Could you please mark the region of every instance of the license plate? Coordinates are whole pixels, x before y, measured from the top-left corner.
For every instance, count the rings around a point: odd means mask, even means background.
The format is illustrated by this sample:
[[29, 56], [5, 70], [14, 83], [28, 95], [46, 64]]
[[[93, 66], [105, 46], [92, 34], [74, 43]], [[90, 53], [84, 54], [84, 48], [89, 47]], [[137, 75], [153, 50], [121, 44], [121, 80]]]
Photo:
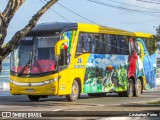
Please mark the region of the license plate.
[[34, 92], [36, 90], [32, 89], [26, 89], [26, 92]]

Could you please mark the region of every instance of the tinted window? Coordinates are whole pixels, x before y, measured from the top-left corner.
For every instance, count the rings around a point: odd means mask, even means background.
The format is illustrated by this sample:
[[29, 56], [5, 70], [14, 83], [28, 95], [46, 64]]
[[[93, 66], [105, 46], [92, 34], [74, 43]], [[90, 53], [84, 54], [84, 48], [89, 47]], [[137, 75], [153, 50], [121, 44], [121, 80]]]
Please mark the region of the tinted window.
[[128, 39], [124, 36], [122, 36], [118, 35], [117, 38], [117, 54], [120, 54], [125, 55], [129, 54], [129, 50], [128, 47], [129, 47], [128, 43]]
[[112, 49], [111, 36], [109, 35], [103, 35], [104, 39], [104, 45], [105, 53], [108, 54], [112, 53]]
[[87, 33], [80, 33], [77, 47], [77, 54], [81, 54], [84, 53], [92, 51], [91, 50], [91, 35]]
[[80, 54], [88, 52], [90, 53], [99, 54], [117, 54], [128, 55], [129, 53], [129, 47], [128, 42], [129, 44], [127, 37], [118, 35], [110, 35], [104, 34], [88, 33], [80, 33], [77, 47], [77, 54]]
[[102, 38], [102, 34], [94, 34], [94, 39], [95, 43], [94, 41], [95, 45], [95, 49], [94, 53], [100, 54], [104, 54], [105, 53], [104, 44], [104, 40]]

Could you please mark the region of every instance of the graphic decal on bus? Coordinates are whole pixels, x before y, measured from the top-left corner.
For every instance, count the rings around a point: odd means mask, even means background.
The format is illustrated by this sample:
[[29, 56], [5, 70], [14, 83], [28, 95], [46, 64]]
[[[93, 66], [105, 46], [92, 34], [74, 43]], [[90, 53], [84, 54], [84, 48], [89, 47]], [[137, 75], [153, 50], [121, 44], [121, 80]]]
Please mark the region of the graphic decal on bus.
[[67, 40], [69, 41], [65, 43], [61, 46], [61, 50], [66, 50], [62, 52], [65, 52], [62, 54], [65, 54], [64, 58], [59, 62], [61, 62], [65, 61], [65, 64], [69, 64], [70, 62], [72, 52], [71, 49], [73, 50], [73, 46], [75, 41], [76, 33], [78, 32], [74, 31], [67, 31], [62, 34], [62, 38], [63, 40]]
[[130, 41], [130, 56], [126, 55], [115, 55], [95, 54], [91, 54], [88, 61], [86, 68], [84, 84], [84, 93], [108, 92], [121, 91], [125, 91], [127, 88], [128, 81], [127, 81], [129, 77], [133, 76], [136, 79], [140, 77], [143, 77], [143, 83], [144, 89], [150, 89], [155, 87], [155, 83], [156, 73], [155, 75], [156, 70], [156, 66], [154, 66], [154, 64], [156, 65], [156, 57], [154, 54], [150, 56], [146, 48], [146, 46], [142, 39], [137, 38], [135, 42], [132, 38], [128, 41]]
[[[154, 55], [150, 56], [146, 48], [146, 46], [142, 39], [138, 38], [137, 40], [136, 38], [136, 43], [138, 50], [137, 49], [139, 57], [140, 60], [138, 61], [142, 61], [143, 65], [142, 64], [144, 72], [143, 79], [145, 84], [144, 85], [145, 88], [148, 89], [155, 87], [155, 83], [156, 73], [155, 75], [156, 71], [156, 66], [153, 65], [156, 64], [154, 60], [156, 60], [156, 55]], [[152, 57], [152, 61], [151, 59]]]
[[67, 40], [68, 40], [68, 45], [67, 43], [68, 48], [68, 52], [71, 53], [71, 49], [74, 49], [72, 48], [74, 44], [77, 31], [67, 31], [62, 34], [62, 39]]
[[126, 84], [127, 86], [127, 76], [128, 60], [128, 56], [126, 55], [111, 55], [97, 54], [93, 54], [95, 55], [90, 55], [86, 68], [85, 78], [84, 85], [84, 93], [103, 92], [120, 91], [125, 90], [127, 89]]

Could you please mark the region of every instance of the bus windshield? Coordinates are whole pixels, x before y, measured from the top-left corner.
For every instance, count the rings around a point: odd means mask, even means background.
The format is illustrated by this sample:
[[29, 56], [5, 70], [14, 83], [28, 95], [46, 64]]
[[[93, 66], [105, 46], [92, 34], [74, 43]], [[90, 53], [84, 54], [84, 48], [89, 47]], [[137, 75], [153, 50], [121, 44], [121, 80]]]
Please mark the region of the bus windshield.
[[17, 73], [18, 75], [27, 74], [25, 75], [32, 74], [42, 74], [43, 76], [43, 73], [51, 72], [56, 70], [56, 63], [54, 55], [54, 47], [58, 39], [58, 37], [36, 37], [29, 40], [22, 40], [19, 46], [16, 47], [11, 54], [11, 71]]

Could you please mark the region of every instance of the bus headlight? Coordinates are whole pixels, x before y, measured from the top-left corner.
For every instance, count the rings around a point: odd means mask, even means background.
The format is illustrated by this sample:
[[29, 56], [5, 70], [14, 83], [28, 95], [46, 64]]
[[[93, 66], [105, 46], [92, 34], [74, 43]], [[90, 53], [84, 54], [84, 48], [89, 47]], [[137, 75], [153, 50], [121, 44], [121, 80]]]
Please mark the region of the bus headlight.
[[60, 78], [58, 76], [57, 78], [51, 79], [41, 82], [35, 82], [37, 83], [33, 82], [25, 83], [17, 82], [13, 80], [10, 80], [10, 84], [11, 83], [15, 85], [22, 86], [41, 86], [55, 82]]
[[14, 83], [13, 82], [10, 78], [10, 83]]
[[58, 80], [58, 76], [57, 78], [46, 80], [48, 81], [44, 81], [45, 84], [49, 84], [53, 82], [56, 82]]

